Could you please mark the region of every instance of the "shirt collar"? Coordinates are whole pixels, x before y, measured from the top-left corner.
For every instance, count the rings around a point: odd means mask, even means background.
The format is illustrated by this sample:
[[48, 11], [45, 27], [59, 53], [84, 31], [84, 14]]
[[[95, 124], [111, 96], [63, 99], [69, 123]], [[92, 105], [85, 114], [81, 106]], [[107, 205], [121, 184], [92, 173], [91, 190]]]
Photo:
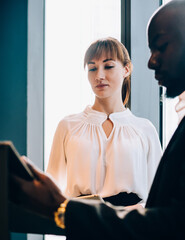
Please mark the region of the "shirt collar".
[[118, 120], [119, 122], [119, 119], [124, 118], [129, 115], [131, 115], [131, 112], [127, 107], [124, 111], [111, 113], [109, 116], [106, 113], [97, 111], [97, 110], [92, 109], [92, 106], [89, 105], [85, 108], [84, 112], [87, 117], [87, 121], [91, 123], [97, 124], [101, 124], [108, 118], [113, 122], [117, 121]]

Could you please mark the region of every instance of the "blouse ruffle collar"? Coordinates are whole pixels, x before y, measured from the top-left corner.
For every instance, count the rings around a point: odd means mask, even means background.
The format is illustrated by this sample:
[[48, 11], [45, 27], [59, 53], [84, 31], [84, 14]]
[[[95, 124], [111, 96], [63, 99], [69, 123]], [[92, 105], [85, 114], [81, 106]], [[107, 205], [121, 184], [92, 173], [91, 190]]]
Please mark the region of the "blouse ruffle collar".
[[113, 122], [115, 122], [117, 120], [122, 119], [133, 114], [131, 112], [127, 107], [124, 111], [111, 113], [109, 116], [106, 113], [97, 111], [98, 110], [91, 109], [93, 108], [89, 105], [85, 108], [84, 113], [86, 116], [89, 123], [97, 124], [101, 124], [108, 118]]

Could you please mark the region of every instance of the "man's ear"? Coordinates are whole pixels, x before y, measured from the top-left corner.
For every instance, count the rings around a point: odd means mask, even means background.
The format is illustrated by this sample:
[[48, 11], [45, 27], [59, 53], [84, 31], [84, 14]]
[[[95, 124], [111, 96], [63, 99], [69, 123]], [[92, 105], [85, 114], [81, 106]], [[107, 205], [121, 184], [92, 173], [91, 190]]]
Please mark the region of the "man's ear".
[[124, 77], [123, 75], [124, 78], [128, 77], [131, 73], [131, 71], [128, 65], [127, 65], [125, 66], [124, 67]]

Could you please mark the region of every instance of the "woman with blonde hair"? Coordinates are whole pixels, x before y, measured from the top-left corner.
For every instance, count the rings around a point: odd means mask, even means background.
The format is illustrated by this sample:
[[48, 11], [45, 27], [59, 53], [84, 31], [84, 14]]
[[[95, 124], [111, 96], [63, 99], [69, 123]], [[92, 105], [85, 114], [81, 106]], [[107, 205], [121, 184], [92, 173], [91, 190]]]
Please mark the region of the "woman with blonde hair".
[[137, 206], [144, 205], [157, 167], [162, 153], [158, 136], [156, 130], [150, 121], [146, 119], [137, 117], [126, 107], [130, 96], [130, 77], [132, 70], [132, 64], [128, 52], [122, 43], [115, 39], [110, 37], [108, 38], [100, 39], [92, 43], [87, 50], [84, 59], [84, 67], [87, 67], [88, 73], [88, 79], [95, 96], [94, 104], [91, 106], [88, 105], [83, 112], [65, 117], [59, 123], [54, 136], [47, 172], [52, 175], [66, 196], [71, 197], [75, 197], [93, 194], [97, 194], [105, 200], [110, 202], [115, 205], [119, 205], [128, 206], [138, 204]]

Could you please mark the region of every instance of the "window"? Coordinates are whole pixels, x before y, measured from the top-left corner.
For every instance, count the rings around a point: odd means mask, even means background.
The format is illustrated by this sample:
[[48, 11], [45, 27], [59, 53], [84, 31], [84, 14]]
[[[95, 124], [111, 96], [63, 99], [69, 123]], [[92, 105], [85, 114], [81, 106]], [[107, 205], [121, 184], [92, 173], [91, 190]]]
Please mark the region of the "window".
[[[87, 79], [87, 74], [84, 70], [83, 65], [83, 58], [86, 50], [90, 43], [95, 40], [102, 37], [112, 36], [120, 40], [121, 34], [121, 4], [119, 0], [95, 0], [91, 1], [83, 0], [69, 0], [65, 1], [57, 0], [46, 0], [45, 37], [45, 168], [47, 167], [53, 136], [58, 123], [64, 116], [83, 111], [87, 104], [93, 104], [94, 97]], [[65, 239], [65, 237], [49, 236], [45, 236], [46, 240]]]
[[83, 58], [86, 50], [90, 43], [98, 38], [110, 36], [114, 37], [120, 40], [121, 33], [120, 8], [120, 1], [110, 0], [95, 0], [91, 1], [83, 0], [78, 1], [74, 0], [63, 1], [59, 0], [46, 0], [45, 38], [45, 167], [47, 163], [54, 133], [58, 123], [64, 116], [83, 111], [87, 104], [91, 104], [94, 98], [87, 79], [85, 70], [83, 68]]

